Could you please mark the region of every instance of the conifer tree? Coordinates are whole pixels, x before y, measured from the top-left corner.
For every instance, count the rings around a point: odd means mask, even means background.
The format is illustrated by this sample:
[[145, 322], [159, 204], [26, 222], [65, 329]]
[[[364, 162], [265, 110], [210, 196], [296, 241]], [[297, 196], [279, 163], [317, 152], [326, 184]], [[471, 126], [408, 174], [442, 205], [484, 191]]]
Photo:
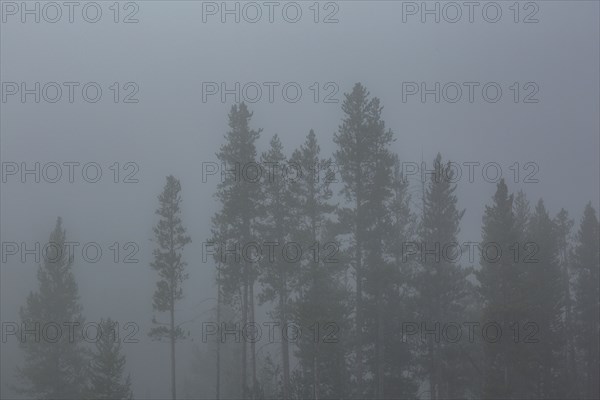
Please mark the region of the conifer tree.
[[573, 298], [572, 265], [572, 239], [571, 234], [574, 223], [569, 217], [567, 210], [562, 208], [556, 216], [553, 221], [556, 228], [557, 242], [558, 260], [561, 272], [564, 297], [565, 302], [564, 305], [563, 328], [562, 336], [564, 341], [562, 344], [563, 352], [561, 365], [563, 369], [562, 375], [564, 376], [565, 397], [572, 398], [579, 396], [576, 381], [578, 375], [577, 369], [575, 343], [574, 338], [575, 334], [573, 312]]
[[[258, 274], [256, 267], [249, 257], [242, 257], [241, 250], [244, 246], [259, 240], [258, 227], [260, 216], [262, 168], [257, 157], [256, 143], [262, 130], [252, 130], [249, 125], [252, 115], [245, 104], [232, 105], [229, 115], [229, 130], [225, 136], [225, 143], [221, 147], [217, 155], [222, 167], [222, 173], [215, 197], [220, 201], [221, 209], [213, 218], [213, 231], [216, 235], [213, 239], [219, 249], [218, 254], [221, 263], [220, 272], [220, 284], [224, 301], [237, 308], [241, 313], [241, 326], [254, 322], [254, 287]], [[241, 353], [241, 393], [244, 398], [249, 396], [250, 390], [248, 383], [248, 356], [247, 341], [243, 339]], [[256, 373], [255, 342], [250, 342], [250, 358], [252, 369], [252, 389], [256, 386]]]
[[79, 399], [83, 397], [87, 385], [86, 352], [83, 343], [82, 327], [84, 320], [79, 300], [78, 287], [73, 272], [73, 257], [66, 246], [66, 233], [62, 226], [62, 219], [59, 217], [49, 239], [48, 250], [44, 255], [43, 265], [38, 266], [37, 277], [39, 285], [38, 291], [28, 294], [26, 306], [20, 309], [21, 327], [19, 344], [25, 355], [24, 365], [18, 368], [17, 373], [23, 385], [17, 389], [30, 397], [45, 399]]
[[[437, 330], [436, 324], [443, 326], [447, 323], [455, 323], [464, 315], [465, 309], [464, 301], [470, 293], [470, 286], [466, 278], [468, 271], [458, 264], [461, 254], [458, 238], [460, 222], [465, 212], [458, 209], [457, 204], [455, 176], [450, 163], [444, 163], [439, 152], [434, 161], [432, 173], [426, 186], [419, 240], [419, 259], [421, 266], [416, 281], [416, 288], [419, 293], [419, 320], [426, 323], [427, 329]], [[462, 361], [461, 343], [451, 343], [433, 334], [427, 336], [426, 351], [424, 367], [430, 386], [431, 399], [446, 398], [455, 398], [464, 396], [468, 379], [466, 375], [470, 370], [464, 371], [465, 365]]]
[[388, 281], [386, 285], [385, 300], [386, 307], [384, 323], [384, 371], [383, 376], [384, 396], [395, 396], [403, 398], [416, 398], [418, 386], [417, 377], [417, 353], [413, 342], [408, 343], [403, 336], [402, 327], [404, 323], [415, 320], [417, 295], [414, 287], [416, 264], [414, 258], [403, 253], [407, 244], [416, 242], [417, 219], [410, 206], [409, 181], [403, 176], [399, 159], [395, 157], [392, 185], [392, 196], [387, 204], [389, 220], [387, 224], [386, 252], [388, 259], [392, 266], [392, 271], [387, 276]]
[[90, 364], [91, 398], [96, 399], [127, 400], [132, 399], [133, 395], [131, 389], [131, 380], [130, 375], [124, 376], [126, 360], [125, 356], [121, 352], [122, 348], [118, 333], [118, 325], [109, 318], [100, 322], [98, 339], [95, 344], [95, 348]]
[[154, 260], [151, 264], [152, 268], [158, 272], [159, 278], [153, 298], [153, 307], [155, 311], [169, 313], [169, 322], [160, 322], [153, 316], [154, 327], [149, 332], [150, 337], [156, 340], [168, 340], [170, 344], [171, 368], [171, 397], [176, 400], [176, 342], [184, 338], [185, 334], [180, 325], [176, 324], [175, 304], [183, 298], [182, 284], [189, 277], [185, 270], [186, 263], [182, 258], [183, 247], [192, 241], [182, 223], [180, 206], [182, 202], [181, 193], [181, 184], [174, 176], [169, 175], [163, 191], [158, 197], [159, 201], [159, 207], [155, 212], [160, 216], [159, 223], [153, 228], [157, 247], [153, 250]]
[[509, 250], [520, 244], [524, 234], [517, 231], [517, 221], [513, 209], [513, 195], [509, 194], [503, 178], [498, 183], [491, 207], [486, 205], [483, 220], [480, 267], [476, 274], [479, 285], [478, 289], [482, 304], [481, 324], [498, 324], [503, 333], [504, 340], [494, 343], [483, 342], [483, 381], [482, 398], [511, 398], [529, 396], [531, 392], [531, 380], [528, 356], [525, 351], [531, 344], [517, 345], [507, 338], [514, 327], [514, 323], [521, 324], [525, 321], [526, 313], [523, 306], [526, 300], [526, 289], [523, 284], [524, 273], [519, 262], [515, 262], [514, 252]]
[[[339, 169], [343, 187], [341, 191], [345, 201], [344, 206], [339, 208], [338, 218], [341, 227], [345, 227], [346, 232], [351, 238], [350, 246], [347, 250], [351, 254], [350, 261], [355, 277], [354, 322], [354, 378], [354, 396], [365, 396], [369, 392], [374, 393], [375, 388], [368, 389], [363, 383], [366, 376], [376, 376], [377, 372], [368, 371], [364, 354], [368, 347], [365, 329], [365, 280], [368, 268], [382, 268], [377, 252], [381, 245], [381, 207], [385, 202], [385, 198], [390, 195], [388, 186], [378, 186], [375, 182], [382, 183], [389, 182], [390, 169], [394, 159], [389, 152], [389, 147], [393, 141], [393, 133], [385, 128], [381, 115], [382, 108], [378, 98], [369, 98], [369, 93], [363, 85], [356, 83], [351, 93], [346, 94], [342, 107], [344, 117], [334, 138], [337, 148], [334, 158]], [[369, 232], [377, 233], [377, 238], [373, 237], [369, 243]], [[367, 258], [370, 254], [372, 263], [367, 266]], [[380, 364], [381, 356], [380, 352], [376, 362]], [[367, 244], [371, 250], [367, 251]]]
[[[261, 162], [266, 168], [267, 172], [263, 177], [261, 184], [263, 192], [262, 217], [260, 228], [262, 243], [272, 245], [272, 251], [267, 251], [260, 261], [260, 279], [263, 289], [259, 297], [262, 303], [269, 301], [276, 302], [275, 310], [271, 315], [277, 322], [284, 331], [288, 328], [290, 300], [293, 289], [296, 285], [297, 275], [302, 249], [297, 243], [292, 241], [292, 227], [297, 225], [297, 215], [293, 212], [294, 206], [294, 201], [289, 188], [290, 179], [284, 173], [287, 163], [287, 159], [283, 152], [283, 146], [276, 134], [270, 142], [270, 149], [262, 155]], [[289, 344], [286, 336], [287, 332], [283, 333], [281, 340], [282, 372], [282, 399], [288, 399], [290, 395], [290, 365]]]
[[536, 384], [529, 396], [540, 398], [558, 398], [565, 397], [565, 378], [563, 364], [564, 344], [564, 314], [565, 296], [563, 276], [559, 262], [559, 243], [557, 235], [557, 228], [547, 212], [543, 200], [539, 199], [529, 223], [529, 242], [521, 244], [522, 251], [517, 254], [524, 269], [525, 299], [520, 305], [525, 308], [527, 321], [534, 323], [540, 334], [539, 342], [534, 345], [528, 344], [527, 352], [532, 356], [531, 363], [533, 374], [531, 383]]
[[600, 309], [599, 298], [599, 276], [600, 264], [599, 245], [600, 241], [599, 232], [599, 223], [595, 210], [589, 202], [585, 208], [576, 239], [574, 254], [574, 269], [576, 274], [574, 314], [576, 330], [576, 340], [581, 362], [581, 397], [588, 399], [599, 398], [599, 350], [599, 344], [598, 337], [600, 330], [599, 313]]
[[[373, 378], [365, 381], [369, 388], [368, 392], [372, 393], [375, 398], [385, 397], [387, 390], [385, 377], [389, 368], [386, 362], [386, 352], [390, 350], [389, 342], [391, 338], [386, 335], [389, 331], [386, 315], [394, 311], [395, 290], [394, 281], [397, 277], [394, 264], [388, 256], [386, 245], [391, 226], [391, 220], [388, 206], [392, 199], [394, 194], [392, 186], [395, 161], [395, 157], [389, 149], [391, 137], [391, 132], [385, 133], [382, 120], [372, 128], [380, 132], [371, 140], [381, 140], [373, 146], [374, 153], [371, 178], [367, 180], [366, 185], [368, 195], [366, 199], [366, 212], [369, 222], [366, 231], [366, 238], [364, 242], [365, 253], [364, 276], [364, 298], [363, 305], [365, 344], [368, 351], [365, 358], [367, 370], [371, 372]], [[379, 114], [375, 117], [379, 121]]]
[[341, 275], [344, 271], [345, 265], [341, 261], [334, 235], [332, 218], [336, 208], [331, 202], [333, 193], [329, 185], [336, 179], [331, 159], [321, 159], [319, 146], [314, 131], [310, 130], [304, 144], [291, 155], [290, 165], [296, 172], [289, 184], [292, 195], [296, 200], [293, 211], [298, 216], [296, 226], [292, 227], [292, 239], [302, 247], [303, 255], [299, 268], [297, 283], [295, 289], [296, 297], [291, 306], [293, 320], [299, 326], [303, 327], [308, 332], [298, 339], [296, 356], [299, 360], [300, 368], [293, 380], [296, 385], [296, 397], [317, 399], [344, 396], [347, 370], [341, 333], [347, 329], [347, 292], [341, 283]]

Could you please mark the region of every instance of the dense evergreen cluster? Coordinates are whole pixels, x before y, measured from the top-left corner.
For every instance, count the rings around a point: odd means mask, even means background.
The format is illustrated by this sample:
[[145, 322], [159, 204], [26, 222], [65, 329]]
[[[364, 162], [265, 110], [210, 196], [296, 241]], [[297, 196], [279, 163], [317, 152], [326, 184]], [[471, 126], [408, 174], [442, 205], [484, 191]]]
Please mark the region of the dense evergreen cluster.
[[[229, 129], [216, 156], [222, 164], [246, 173], [225, 173], [214, 194], [220, 209], [212, 218], [211, 241], [223, 249], [246, 248], [241, 258], [217, 252], [214, 258], [217, 293], [216, 322], [230, 331], [258, 323], [257, 310], [262, 310], [282, 328], [294, 324], [305, 329], [299, 341], [283, 336], [272, 354], [253, 340], [208, 342], [211, 351], [199, 358], [200, 364], [216, 365], [216, 379], [202, 396], [214, 398], [355, 399], [466, 398], [522, 399], [599, 398], [599, 222], [593, 206], [588, 202], [577, 228], [564, 209], [553, 216], [540, 198], [532, 207], [523, 191], [512, 194], [502, 179], [483, 214], [481, 243], [491, 243], [500, 251], [469, 263], [454, 253], [465, 251], [458, 243], [463, 214], [456, 194], [458, 185], [449, 162], [437, 154], [431, 174], [423, 180], [417, 197], [402, 173], [400, 157], [391, 150], [396, 136], [383, 122], [381, 103], [358, 83], [343, 101], [343, 119], [333, 140], [337, 148], [330, 158], [322, 154], [314, 130], [309, 132], [303, 145], [288, 155], [277, 135], [262, 154], [256, 146], [262, 132], [251, 128], [252, 114], [244, 103], [233, 105], [229, 115]], [[26, 358], [19, 372], [23, 391], [38, 398], [130, 398], [132, 394], [119, 343], [106, 336], [92, 350], [77, 342], [21, 343]], [[183, 283], [187, 277], [182, 249], [191, 242], [181, 218], [181, 183], [170, 175], [159, 199], [153, 267], [159, 277], [153, 300], [154, 311], [168, 315], [166, 322], [154, 317], [151, 338], [170, 342], [172, 398], [176, 398], [176, 342], [186, 337], [176, 318], [176, 303], [183, 298]], [[29, 296], [20, 316], [24, 322], [84, 321], [70, 259], [61, 258], [41, 265], [38, 273], [39, 289]], [[248, 243], [278, 243], [277, 251], [264, 255]], [[50, 240], [61, 244], [66, 238], [59, 218]], [[249, 166], [262, 165], [268, 173], [253, 174]], [[103, 322], [104, 330], [110, 333], [111, 319]], [[431, 252], [412, 251], [416, 245]]]
[[[305, 256], [301, 260], [283, 259], [277, 251], [273, 259], [248, 260], [219, 256], [218, 287], [225, 305], [233, 309], [232, 321], [244, 326], [255, 323], [255, 301], [272, 306], [271, 316], [284, 328], [291, 322], [303, 328], [332, 323], [334, 340], [308, 338], [290, 343], [283, 338], [275, 359], [264, 357], [259, 364], [253, 343], [242, 342], [239, 356], [232, 360], [240, 369], [226, 381], [229, 397], [330, 398], [598, 398], [599, 226], [595, 210], [587, 204], [578, 235], [571, 237], [572, 224], [565, 209], [552, 218], [541, 199], [532, 210], [523, 191], [512, 195], [502, 179], [483, 216], [482, 243], [491, 244], [503, 254], [489, 255], [466, 266], [463, 258], [435, 249], [459, 242], [460, 223], [465, 211], [460, 209], [456, 194], [458, 183], [449, 162], [436, 155], [433, 172], [422, 183], [422, 195], [415, 199], [401, 170], [399, 158], [390, 148], [396, 137], [381, 118], [382, 106], [358, 83], [342, 104], [344, 117], [333, 139], [338, 148], [330, 159], [322, 156], [314, 131], [310, 131], [304, 144], [287, 158], [277, 135], [272, 138], [269, 149], [258, 158], [256, 144], [261, 131], [250, 128], [251, 114], [243, 103], [232, 107], [229, 117], [230, 128], [218, 157], [232, 172], [224, 176], [216, 195], [222, 207], [213, 220], [214, 242], [225, 243], [297, 243]], [[336, 263], [313, 259], [314, 244], [339, 244]], [[262, 181], [243, 174], [245, 164], [263, 165]], [[256, 373], [274, 362], [279, 368], [266, 368], [274, 375], [261, 382]], [[287, 166], [295, 171], [292, 179], [285, 168], [268, 169], [268, 165]], [[434, 254], [406, 250], [412, 246], [432, 250]], [[459, 326], [463, 336], [455, 341]]]
[[[20, 345], [25, 355], [24, 364], [16, 371], [21, 383], [15, 390], [29, 398], [52, 399], [132, 399], [130, 376], [124, 376], [125, 358], [121, 353], [121, 344], [118, 337], [118, 328], [111, 319], [102, 320], [95, 335], [94, 348], [87, 347], [84, 338], [89, 337], [82, 330], [84, 325], [77, 284], [72, 270], [73, 260], [67, 252], [59, 251], [46, 256], [43, 264], [38, 269], [37, 277], [39, 282], [38, 290], [29, 294], [26, 305], [20, 309], [22, 338]], [[66, 233], [62, 226], [62, 221], [59, 217], [48, 242], [54, 244], [53, 249], [63, 249], [66, 242]], [[38, 328], [57, 326], [61, 330], [68, 323], [68, 333], [57, 334], [58, 330], [42, 329]], [[37, 336], [27, 336], [27, 332], [37, 332]]]

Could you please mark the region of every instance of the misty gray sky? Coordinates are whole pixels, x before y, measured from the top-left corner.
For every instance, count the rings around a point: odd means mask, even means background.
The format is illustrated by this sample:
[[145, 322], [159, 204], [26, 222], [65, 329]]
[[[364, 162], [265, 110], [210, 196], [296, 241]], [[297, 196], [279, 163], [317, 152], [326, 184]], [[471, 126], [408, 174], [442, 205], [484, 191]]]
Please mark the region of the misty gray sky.
[[[274, 103], [268, 102], [266, 88], [260, 101], [248, 106], [254, 113], [251, 126], [264, 129], [260, 140], [261, 152], [274, 134], [279, 134], [288, 154], [303, 142], [310, 128], [315, 130], [324, 155], [334, 152], [332, 137], [340, 122], [342, 95], [360, 81], [382, 102], [384, 121], [396, 133], [395, 149], [403, 162], [421, 162], [421, 153], [430, 168], [438, 150], [445, 160], [499, 164], [512, 192], [523, 188], [532, 204], [541, 196], [553, 216], [564, 206], [577, 223], [588, 200], [598, 209], [600, 168], [599, 113], [599, 3], [594, 1], [539, 1], [538, 23], [514, 23], [506, 1], [499, 2], [504, 13], [498, 24], [487, 23], [476, 9], [474, 24], [464, 17], [458, 23], [421, 23], [417, 14], [402, 21], [402, 1], [336, 1], [338, 23], [314, 23], [310, 2], [299, 2], [304, 15], [298, 23], [287, 23], [276, 9], [274, 23], [269, 23], [265, 14], [258, 23], [220, 22], [219, 14], [202, 21], [202, 1], [139, 1], [138, 24], [113, 23], [110, 2], [100, 2], [104, 13], [100, 23], [86, 23], [76, 11], [74, 23], [20, 23], [18, 14], [1, 23], [1, 82], [42, 82], [99, 82], [104, 97], [94, 104], [83, 101], [78, 88], [72, 105], [64, 97], [57, 103], [22, 101], [16, 94], [0, 104], [0, 155], [2, 163], [97, 162], [104, 173], [99, 183], [88, 183], [81, 177], [81, 167], [76, 167], [73, 184], [64, 177], [56, 183], [21, 181], [18, 175], [8, 176], [1, 189], [1, 241], [45, 243], [58, 215], [63, 217], [68, 240], [101, 243], [104, 251], [112, 242], [139, 244], [138, 264], [114, 264], [107, 250], [97, 265], [76, 260], [75, 268], [85, 315], [89, 321], [109, 315], [118, 320], [138, 322], [140, 343], [124, 346], [134, 377], [134, 391], [139, 397], [166, 396], [169, 390], [157, 377], [169, 369], [146, 351], [151, 346], [168, 355], [168, 346], [149, 345], [146, 333], [152, 316], [151, 299], [156, 277], [150, 267], [154, 213], [167, 174], [181, 179], [184, 222], [194, 243], [184, 252], [191, 278], [184, 286], [187, 299], [180, 304], [182, 319], [193, 317], [213, 305], [208, 302], [194, 309], [199, 300], [215, 296], [213, 264], [201, 264], [201, 243], [210, 236], [210, 218], [218, 208], [213, 196], [218, 178], [213, 175], [203, 184], [201, 174], [202, 162], [216, 162], [215, 153], [223, 142], [232, 95], [223, 104], [217, 94], [203, 103], [203, 82], [234, 84], [278, 82]], [[1, 321], [15, 321], [29, 291], [35, 289], [35, 261], [19, 262], [1, 264]], [[489, 203], [496, 184], [484, 181], [478, 166], [473, 184], [462, 178], [458, 184], [459, 207], [466, 209], [460, 236], [466, 241], [479, 241], [483, 208]], [[402, 101], [403, 82], [449, 83], [480, 82], [473, 104], [466, 100], [467, 92], [458, 103], [421, 101], [418, 94]], [[109, 85], [120, 82], [121, 97], [130, 92], [121, 86], [134, 81], [139, 87], [136, 104], [114, 103]], [[1, 376], [11, 375], [19, 356], [15, 343], [2, 344]], [[110, 166], [119, 161], [121, 181], [130, 170], [122, 168], [128, 161], [137, 164], [139, 183], [114, 183]], [[530, 92], [522, 86], [531, 81], [539, 88], [538, 103], [514, 103], [510, 85], [520, 83], [520, 100]], [[496, 81], [504, 91], [498, 103], [488, 103], [481, 97], [481, 85]], [[303, 96], [296, 104], [284, 101], [280, 88], [287, 82], [299, 83]], [[522, 183], [528, 161], [536, 164], [538, 183]], [[328, 81], [338, 88], [337, 103], [323, 103]], [[321, 100], [315, 104], [310, 86], [318, 82]], [[514, 184], [511, 168], [518, 161], [520, 180]], [[418, 202], [419, 186], [414, 180], [414, 200]], [[184, 355], [186, 343], [177, 350]]]

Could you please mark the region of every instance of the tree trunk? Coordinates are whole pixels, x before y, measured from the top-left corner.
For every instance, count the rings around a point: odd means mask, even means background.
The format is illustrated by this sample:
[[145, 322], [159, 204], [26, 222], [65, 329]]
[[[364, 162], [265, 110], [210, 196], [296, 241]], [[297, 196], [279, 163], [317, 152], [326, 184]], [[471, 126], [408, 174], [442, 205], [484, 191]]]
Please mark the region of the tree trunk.
[[[247, 398], [247, 346], [245, 338], [241, 338], [242, 342], [242, 359], [241, 384], [241, 388], [242, 398]], [[242, 329], [245, 329], [248, 319], [248, 282], [247, 271], [244, 271], [243, 295], [242, 298]]]
[[[255, 346], [256, 346], [254, 338], [250, 343], [250, 350], [252, 373], [252, 399], [256, 397], [257, 390], [256, 383], [257, 385], [256, 368], [256, 353]], [[249, 287], [249, 303], [250, 323], [253, 327], [255, 321], [254, 308], [254, 280], [252, 277]]]
[[362, 362], [363, 358], [362, 349], [363, 340], [362, 329], [363, 322], [362, 321], [362, 227], [361, 198], [360, 193], [362, 189], [359, 180], [359, 188], [357, 189], [356, 208], [356, 253], [355, 257], [356, 271], [356, 333], [357, 337], [356, 356], [356, 374], [358, 395], [362, 395], [362, 376], [363, 372], [362, 367]]
[[380, 294], [377, 303], [377, 336], [377, 390], [376, 397], [380, 399], [384, 397], [384, 335], [382, 303], [382, 297]]
[[318, 362], [317, 358], [318, 354], [318, 340], [320, 340], [320, 336], [314, 346], [313, 365], [313, 379], [314, 391], [313, 389], [314, 400], [318, 400], [319, 398], [318, 386], [319, 386], [318, 366]]
[[429, 373], [430, 381], [430, 396], [431, 400], [437, 400], [437, 387], [438, 385], [436, 373], [436, 369], [434, 353], [434, 345], [431, 338], [428, 342], [428, 347], [430, 366], [430, 375]]
[[217, 332], [219, 333], [217, 341], [216, 356], [216, 400], [220, 400], [220, 356], [221, 334], [222, 334], [221, 329], [220, 306], [221, 302], [221, 269], [220, 263], [218, 268], [217, 287], [217, 327], [218, 325]]
[[284, 276], [282, 286], [282, 292], [280, 296], [280, 320], [282, 327], [282, 339], [281, 343], [282, 347], [283, 380], [283, 399], [288, 400], [289, 398], [290, 381], [289, 366], [289, 350], [287, 332], [286, 298], [287, 295], [285, 286], [285, 274]]
[[171, 304], [171, 308], [170, 315], [171, 319], [170, 323], [171, 327], [171, 384], [172, 400], [176, 400], [176, 374], [175, 367], [176, 363], [175, 352], [175, 332], [174, 313], [175, 315], [174, 308], [174, 303], [172, 300]]

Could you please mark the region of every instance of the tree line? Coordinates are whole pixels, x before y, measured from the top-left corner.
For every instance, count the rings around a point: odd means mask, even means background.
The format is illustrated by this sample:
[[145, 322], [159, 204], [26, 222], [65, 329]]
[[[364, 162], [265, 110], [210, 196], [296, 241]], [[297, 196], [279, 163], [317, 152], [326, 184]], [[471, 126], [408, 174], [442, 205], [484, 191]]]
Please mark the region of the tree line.
[[[261, 154], [257, 144], [263, 130], [251, 128], [252, 114], [244, 103], [231, 106], [228, 130], [216, 158], [230, 168], [218, 183], [215, 195], [220, 207], [212, 219], [210, 242], [221, 249], [214, 254], [214, 273], [217, 295], [215, 314], [219, 334], [201, 363], [216, 365], [215, 382], [202, 393], [209, 398], [246, 398], [321, 399], [334, 398], [389, 399], [430, 398], [599, 398], [599, 313], [600, 227], [595, 209], [588, 203], [577, 228], [564, 208], [552, 216], [541, 198], [532, 206], [523, 191], [511, 194], [504, 180], [499, 181], [482, 217], [481, 244], [493, 244], [492, 251], [469, 266], [455, 253], [464, 251], [458, 240], [465, 210], [460, 207], [456, 193], [458, 187], [450, 162], [437, 154], [428, 180], [422, 179], [419, 196], [414, 196], [402, 171], [400, 157], [391, 150], [397, 135], [384, 123], [380, 101], [358, 82], [342, 103], [343, 118], [333, 138], [336, 149], [329, 157], [322, 154], [315, 132], [311, 129], [304, 143], [288, 156], [277, 134]], [[19, 389], [39, 398], [131, 398], [130, 379], [124, 372], [125, 360], [116, 341], [105, 338], [91, 351], [78, 342], [20, 343], [26, 357], [18, 372], [24, 384]], [[181, 217], [181, 182], [169, 175], [159, 199], [152, 268], [159, 275], [152, 303], [156, 314], [149, 336], [170, 344], [171, 397], [177, 398], [176, 343], [187, 337], [177, 318], [175, 304], [183, 298], [184, 282], [188, 277], [182, 251], [191, 242]], [[30, 295], [20, 314], [26, 323], [49, 321], [84, 321], [70, 260], [62, 258], [38, 267], [39, 290]], [[257, 310], [262, 310], [282, 328], [292, 324], [312, 330], [293, 342], [283, 334], [275, 356], [261, 356], [254, 340], [224, 341], [222, 327], [233, 330], [257, 324]], [[289, 253], [274, 250], [266, 256], [248, 243], [293, 244]], [[59, 218], [50, 240], [64, 243], [65, 235]], [[256, 174], [256, 166], [264, 166], [270, 173]], [[231, 255], [242, 247], [246, 250], [242, 257]], [[102, 321], [109, 333], [112, 320]], [[285, 174], [277, 167], [288, 166]]]

